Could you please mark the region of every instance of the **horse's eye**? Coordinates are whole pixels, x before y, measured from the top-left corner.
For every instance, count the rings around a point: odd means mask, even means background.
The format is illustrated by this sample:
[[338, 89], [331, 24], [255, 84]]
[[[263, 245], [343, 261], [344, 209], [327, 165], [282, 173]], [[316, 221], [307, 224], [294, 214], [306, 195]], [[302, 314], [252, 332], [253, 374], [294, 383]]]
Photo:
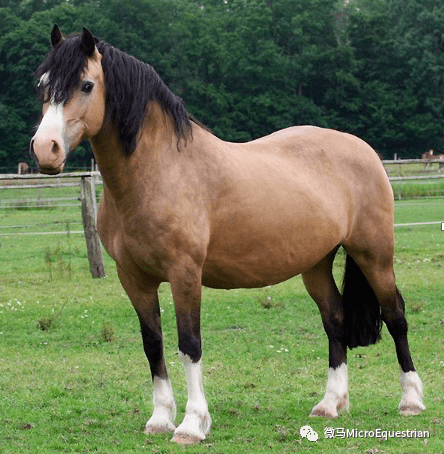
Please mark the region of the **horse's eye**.
[[92, 82], [84, 82], [81, 87], [81, 91], [85, 93], [91, 93], [93, 89], [94, 85]]

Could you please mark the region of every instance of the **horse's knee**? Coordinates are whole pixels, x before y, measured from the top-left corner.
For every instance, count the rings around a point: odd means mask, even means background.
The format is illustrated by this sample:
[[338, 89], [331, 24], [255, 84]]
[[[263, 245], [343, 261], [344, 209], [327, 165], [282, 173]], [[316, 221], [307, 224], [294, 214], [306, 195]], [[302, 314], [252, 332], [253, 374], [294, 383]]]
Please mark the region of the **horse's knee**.
[[179, 352], [191, 358], [194, 363], [199, 361], [202, 355], [200, 328], [200, 323], [199, 310], [185, 314], [178, 314], [177, 319]]

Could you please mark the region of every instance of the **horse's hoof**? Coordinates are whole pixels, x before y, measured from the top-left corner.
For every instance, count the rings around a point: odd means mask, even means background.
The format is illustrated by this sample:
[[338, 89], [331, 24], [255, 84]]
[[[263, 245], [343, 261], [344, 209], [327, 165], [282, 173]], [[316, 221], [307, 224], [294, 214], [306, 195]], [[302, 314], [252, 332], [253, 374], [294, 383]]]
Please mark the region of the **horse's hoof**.
[[314, 407], [310, 415], [310, 417], [321, 417], [329, 419], [334, 419], [338, 418], [338, 414], [339, 413], [328, 410]]
[[200, 443], [202, 441], [199, 437], [191, 435], [180, 433], [182, 434], [176, 434], [172, 439], [173, 442], [184, 445]]
[[349, 400], [348, 393], [346, 393], [341, 397], [335, 397], [334, 399], [325, 397], [322, 401], [313, 408], [310, 417], [321, 417], [330, 419], [334, 419], [338, 418], [340, 412], [349, 411]]
[[174, 432], [175, 428], [175, 427], [171, 422], [170, 424], [164, 425], [162, 425], [146, 426], [144, 432], [146, 434], [154, 434], [169, 433]]
[[405, 416], [419, 415], [420, 414], [425, 410], [425, 406], [421, 403], [417, 403], [419, 404], [415, 404], [405, 405], [400, 407], [399, 410], [400, 415]]

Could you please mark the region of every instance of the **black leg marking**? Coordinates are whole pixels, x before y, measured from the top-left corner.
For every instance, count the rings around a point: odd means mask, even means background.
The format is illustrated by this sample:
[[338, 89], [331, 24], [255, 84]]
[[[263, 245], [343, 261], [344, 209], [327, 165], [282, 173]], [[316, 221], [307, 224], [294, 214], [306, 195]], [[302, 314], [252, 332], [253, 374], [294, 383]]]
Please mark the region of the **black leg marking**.
[[397, 313], [394, 317], [392, 314], [384, 314], [384, 320], [395, 344], [398, 361], [403, 372], [415, 371], [409, 348], [407, 335], [408, 331], [408, 325], [404, 315], [405, 307], [404, 301], [399, 291], [397, 289], [396, 297], [397, 301], [396, 302]]
[[168, 378], [167, 372], [164, 360], [162, 334], [160, 327], [160, 312], [155, 316], [156, 320], [156, 324], [159, 328], [155, 330], [149, 328], [148, 324], [144, 320], [139, 314], [139, 318], [144, 350], [150, 365], [151, 373], [153, 380], [155, 376], [165, 379]]
[[193, 362], [197, 362], [201, 359], [202, 353], [200, 330], [200, 308], [196, 308], [190, 312], [184, 313], [177, 311], [176, 315], [177, 319], [178, 334], [179, 350], [184, 354], [189, 356]]
[[342, 321], [336, 317], [330, 316], [328, 320], [324, 322], [324, 328], [329, 340], [329, 367], [335, 369], [341, 365], [341, 364], [346, 363], [347, 347], [345, 337], [345, 329], [344, 325]]

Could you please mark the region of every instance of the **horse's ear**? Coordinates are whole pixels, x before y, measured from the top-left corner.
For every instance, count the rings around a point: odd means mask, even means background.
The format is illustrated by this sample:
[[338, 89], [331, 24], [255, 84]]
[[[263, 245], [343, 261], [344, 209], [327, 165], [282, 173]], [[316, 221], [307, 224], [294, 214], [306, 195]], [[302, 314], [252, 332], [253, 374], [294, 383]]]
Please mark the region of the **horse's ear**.
[[51, 36], [51, 42], [53, 47], [55, 47], [59, 44], [65, 39], [63, 35], [60, 31], [57, 24], [55, 24], [52, 31]]
[[94, 37], [90, 31], [86, 28], [84, 26], [81, 41], [82, 46], [86, 53], [88, 57], [90, 57], [94, 54], [95, 50], [95, 42]]

